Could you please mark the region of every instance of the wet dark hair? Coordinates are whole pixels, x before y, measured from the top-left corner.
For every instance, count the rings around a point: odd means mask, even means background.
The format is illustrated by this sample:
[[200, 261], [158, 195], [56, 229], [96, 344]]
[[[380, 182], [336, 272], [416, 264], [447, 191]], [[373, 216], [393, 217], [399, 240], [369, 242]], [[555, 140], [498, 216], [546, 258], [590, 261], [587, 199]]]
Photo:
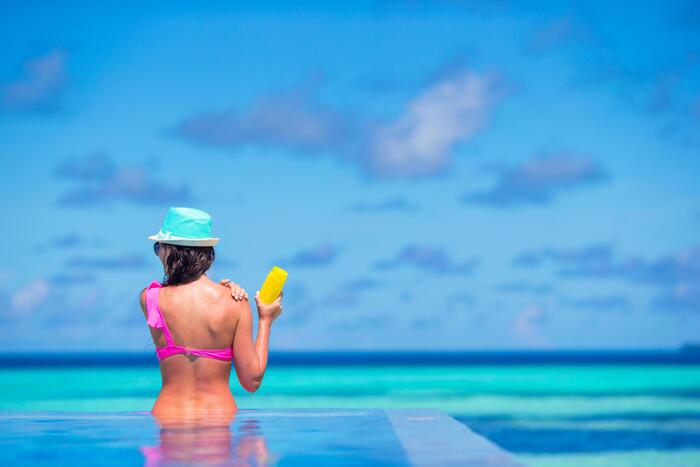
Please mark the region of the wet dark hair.
[[214, 248], [210, 246], [202, 247], [196, 247], [167, 244], [161, 243], [160, 248], [166, 248], [166, 255], [165, 272], [162, 284], [166, 286], [182, 285], [196, 280], [209, 269], [215, 258], [215, 253]]

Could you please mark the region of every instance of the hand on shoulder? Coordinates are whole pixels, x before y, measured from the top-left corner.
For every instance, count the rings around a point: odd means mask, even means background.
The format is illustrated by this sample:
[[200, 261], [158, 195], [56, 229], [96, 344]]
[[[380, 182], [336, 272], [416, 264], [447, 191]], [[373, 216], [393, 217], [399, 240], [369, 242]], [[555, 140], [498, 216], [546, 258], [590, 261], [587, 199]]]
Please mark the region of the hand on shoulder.
[[230, 281], [230, 279], [221, 279], [220, 284], [230, 289], [231, 296], [235, 301], [239, 301], [248, 300], [248, 295], [246, 291], [238, 284], [234, 282]]

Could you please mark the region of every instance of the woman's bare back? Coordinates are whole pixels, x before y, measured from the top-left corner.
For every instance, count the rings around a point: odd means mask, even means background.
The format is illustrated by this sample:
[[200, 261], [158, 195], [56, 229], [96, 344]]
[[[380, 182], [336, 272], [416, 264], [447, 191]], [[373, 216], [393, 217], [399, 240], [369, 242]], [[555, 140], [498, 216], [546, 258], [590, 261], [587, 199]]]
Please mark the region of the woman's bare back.
[[[158, 304], [172, 336], [173, 342], [179, 346], [201, 349], [220, 349], [233, 346], [241, 304], [232, 300], [229, 288], [212, 281], [205, 275], [188, 284], [158, 288]], [[227, 412], [236, 410], [236, 404], [231, 393], [229, 385], [231, 362], [187, 354], [177, 354], [161, 360], [160, 365], [163, 385], [152, 410], [154, 414], [191, 413], [205, 411]], [[156, 348], [166, 346], [165, 336], [160, 329], [149, 328]], [[142, 309], [146, 309], [145, 300], [142, 296]]]

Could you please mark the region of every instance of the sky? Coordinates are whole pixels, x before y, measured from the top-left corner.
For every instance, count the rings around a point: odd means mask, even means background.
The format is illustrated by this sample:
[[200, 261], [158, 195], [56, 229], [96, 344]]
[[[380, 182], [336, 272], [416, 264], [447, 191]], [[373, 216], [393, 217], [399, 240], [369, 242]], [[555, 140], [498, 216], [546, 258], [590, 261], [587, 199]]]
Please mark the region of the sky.
[[288, 269], [284, 313], [273, 325], [270, 350], [442, 350], [671, 349], [700, 340], [700, 9], [695, 2], [512, 2], [508, 1], [366, 2], [24, 2], [3, 2], [0, 18], [0, 203], [3, 219], [0, 276], [0, 351], [153, 351], [153, 346], [138, 301], [138, 292], [164, 273], [147, 237], [157, 232], [169, 206], [193, 206], [212, 214], [217, 260], [208, 274], [214, 280], [229, 278], [254, 295], [273, 264]]

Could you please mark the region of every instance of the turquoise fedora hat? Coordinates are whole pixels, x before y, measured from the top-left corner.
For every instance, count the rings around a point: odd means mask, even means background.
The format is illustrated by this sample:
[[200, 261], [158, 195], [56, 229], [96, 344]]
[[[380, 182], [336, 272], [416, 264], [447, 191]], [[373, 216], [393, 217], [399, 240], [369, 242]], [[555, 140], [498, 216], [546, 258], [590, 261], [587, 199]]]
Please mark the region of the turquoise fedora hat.
[[218, 243], [220, 239], [211, 235], [211, 216], [204, 211], [198, 209], [185, 207], [170, 207], [166, 215], [161, 228], [157, 234], [148, 237], [148, 239], [169, 244], [185, 246], [212, 246]]

